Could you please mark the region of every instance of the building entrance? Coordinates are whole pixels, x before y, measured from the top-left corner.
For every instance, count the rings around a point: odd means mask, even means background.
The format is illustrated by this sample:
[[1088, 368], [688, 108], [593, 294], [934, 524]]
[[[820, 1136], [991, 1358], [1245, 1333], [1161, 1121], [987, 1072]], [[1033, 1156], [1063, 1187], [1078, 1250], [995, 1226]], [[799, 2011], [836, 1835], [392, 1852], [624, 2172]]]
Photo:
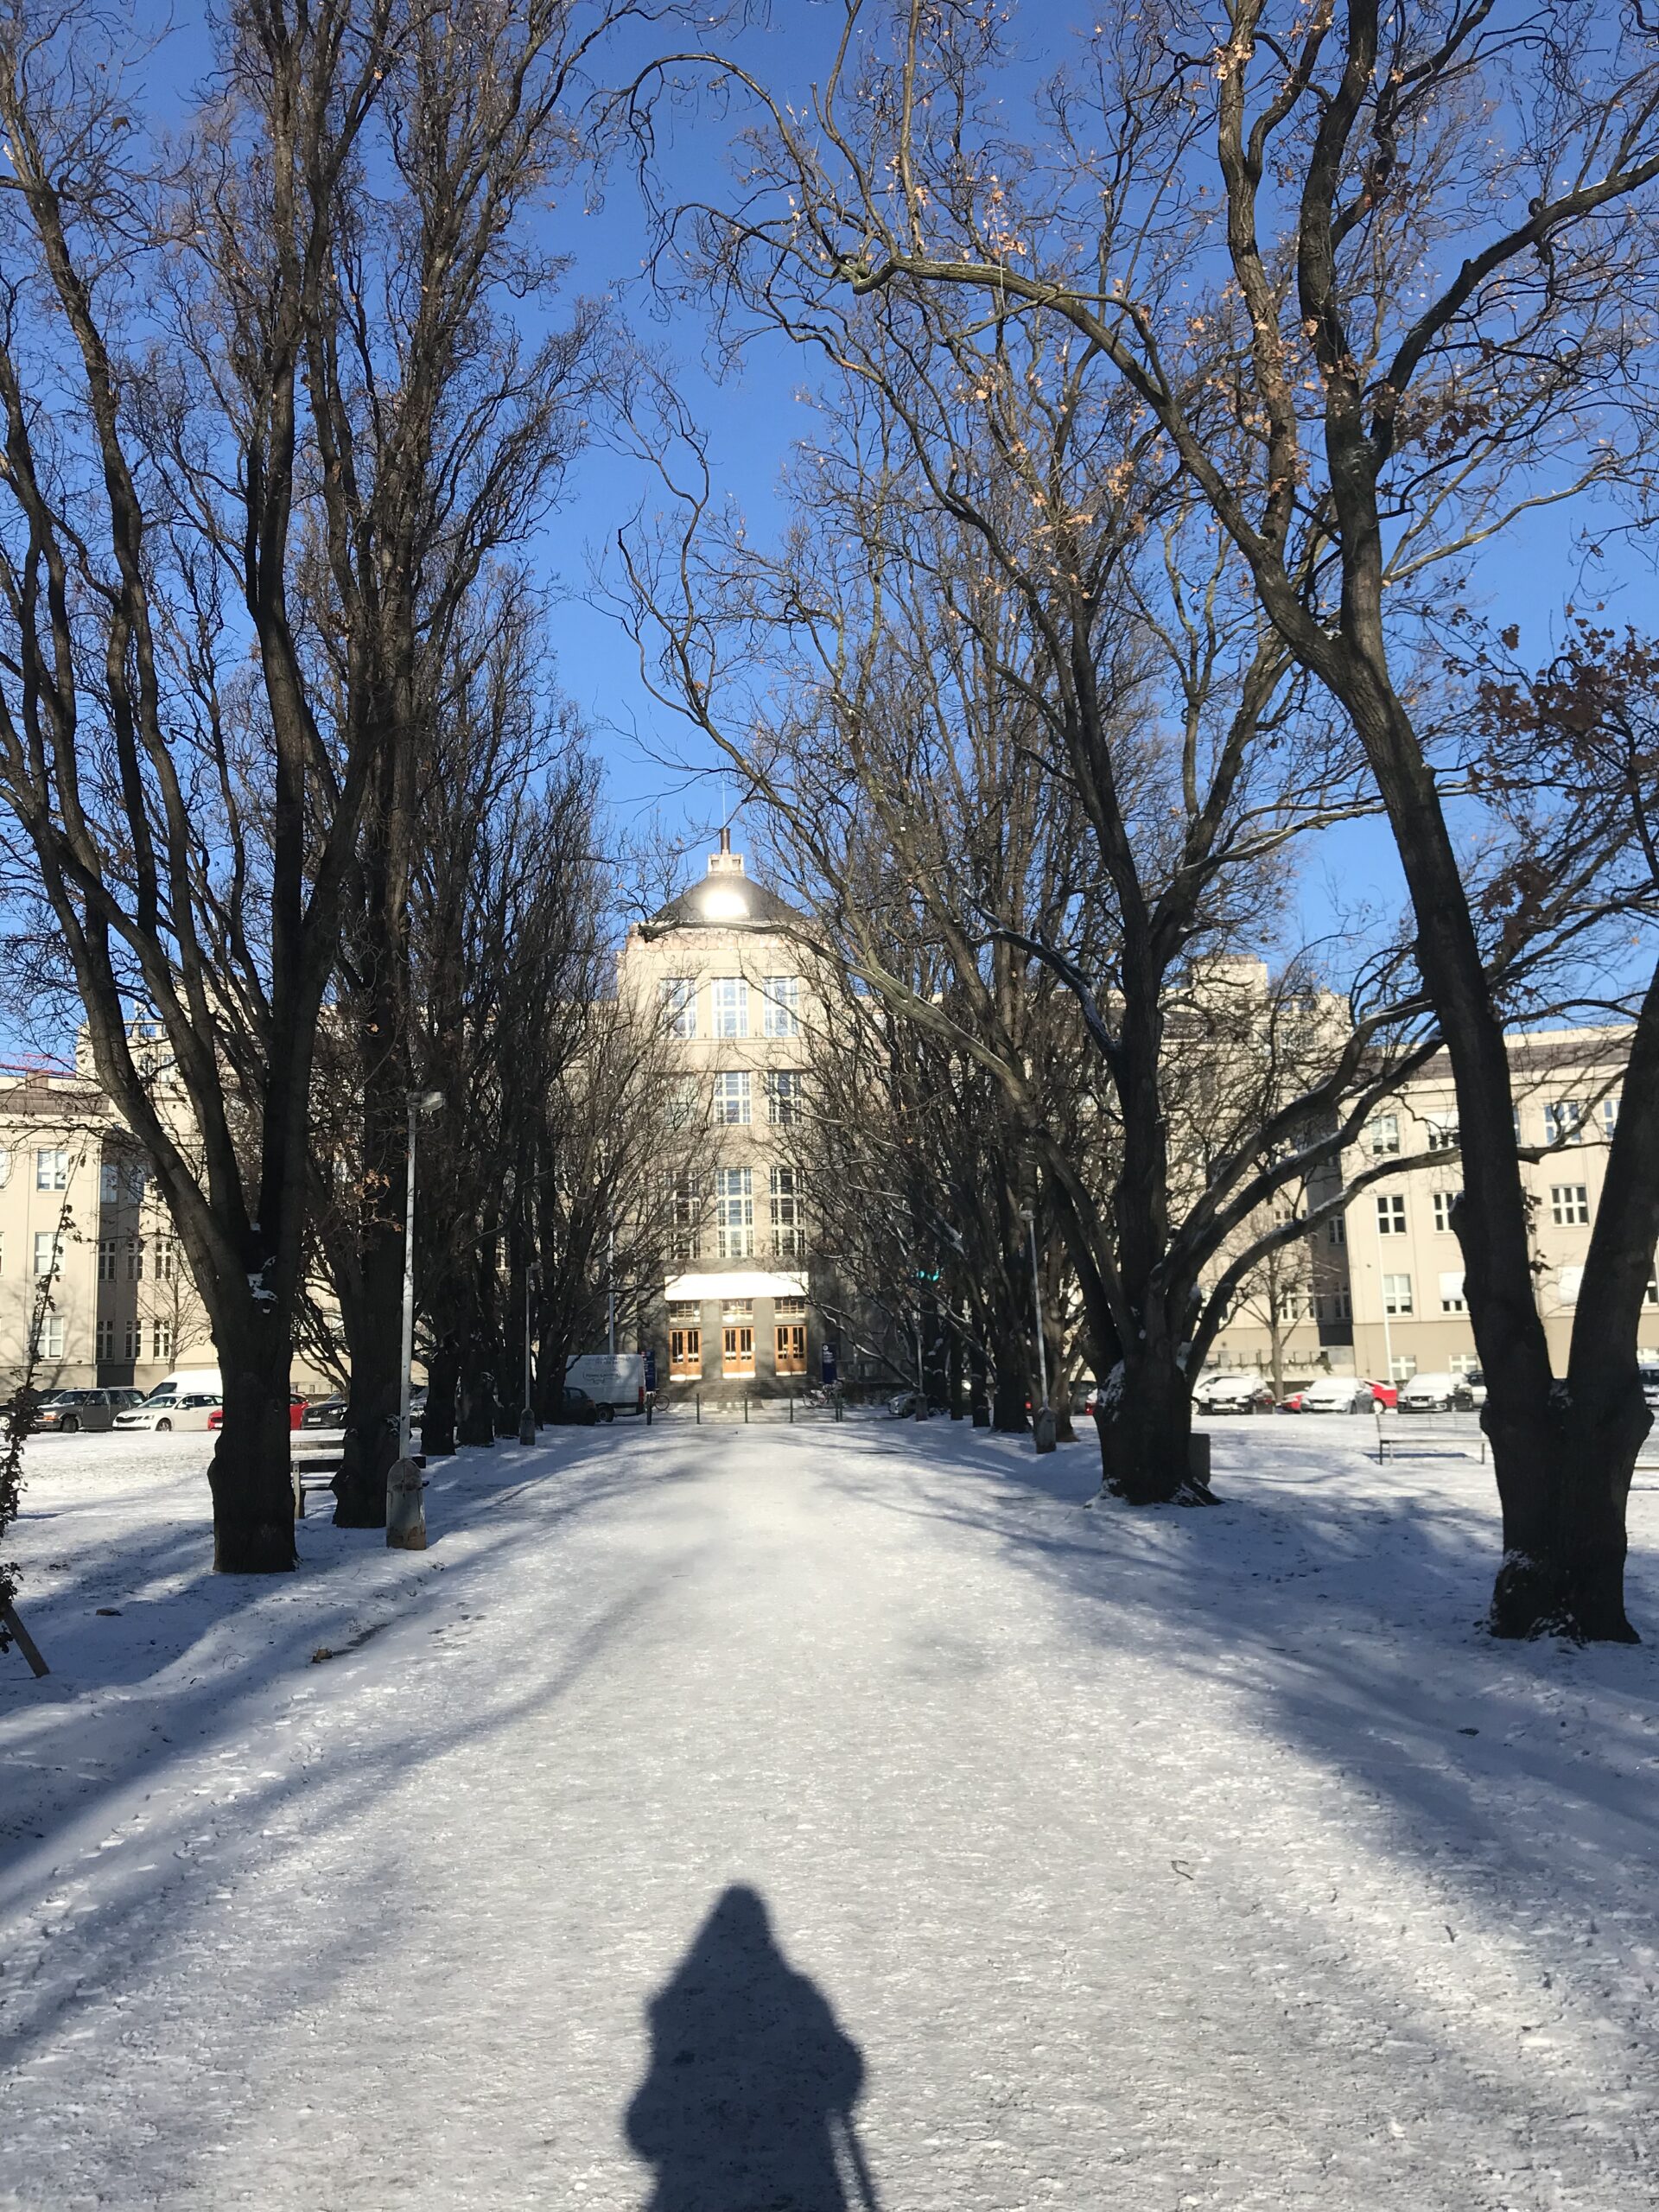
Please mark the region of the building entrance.
[[696, 1380], [702, 1377], [701, 1327], [673, 1327], [670, 1332], [670, 1371], [671, 1379]]

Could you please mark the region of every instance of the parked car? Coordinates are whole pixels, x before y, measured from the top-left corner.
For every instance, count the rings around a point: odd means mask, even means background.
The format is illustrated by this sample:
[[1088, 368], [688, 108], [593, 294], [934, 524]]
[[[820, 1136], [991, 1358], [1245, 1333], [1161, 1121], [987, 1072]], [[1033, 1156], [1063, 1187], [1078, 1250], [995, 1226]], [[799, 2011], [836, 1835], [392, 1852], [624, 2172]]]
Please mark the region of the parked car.
[[568, 1384], [563, 1389], [561, 1407], [556, 1417], [558, 1421], [573, 1425], [591, 1426], [601, 1421], [609, 1422], [613, 1420], [613, 1408], [607, 1404], [599, 1404], [584, 1389]]
[[298, 1426], [302, 1429], [336, 1428], [343, 1426], [347, 1408], [347, 1402], [345, 1396], [337, 1394], [306, 1402], [302, 1407]]
[[[1659, 1407], [1659, 1362], [1645, 1359], [1639, 1362], [1638, 1373], [1645, 1401], [1650, 1407]], [[1478, 1371], [1465, 1378], [1472, 1384], [1477, 1379]], [[1484, 1402], [1484, 1389], [1483, 1382], [1479, 1402]]]
[[1397, 1403], [1400, 1387], [1391, 1382], [1380, 1382], [1374, 1379], [1368, 1382], [1375, 1409], [1385, 1411], [1397, 1410]]
[[1211, 1414], [1235, 1413], [1243, 1414], [1273, 1411], [1274, 1402], [1271, 1387], [1259, 1373], [1220, 1373], [1201, 1377], [1192, 1394], [1194, 1409]]
[[[1487, 1392], [1482, 1370], [1477, 1367], [1466, 1370], [1460, 1379], [1467, 1406], [1472, 1409], [1483, 1407], [1486, 1402]], [[1659, 1373], [1656, 1373], [1656, 1384], [1659, 1386]], [[1656, 1396], [1654, 1402], [1659, 1403], [1659, 1396]]]
[[1375, 1403], [1372, 1387], [1365, 1379], [1348, 1376], [1331, 1376], [1319, 1378], [1281, 1402], [1281, 1411], [1310, 1414], [1352, 1414], [1370, 1412]]
[[218, 1395], [203, 1393], [174, 1394], [162, 1399], [149, 1399], [116, 1415], [114, 1426], [123, 1431], [143, 1430], [161, 1433], [175, 1431], [207, 1431], [210, 1426], [210, 1415], [221, 1406]]
[[[308, 1402], [302, 1394], [289, 1394], [289, 1429], [296, 1431], [302, 1426], [302, 1419]], [[209, 1418], [207, 1425], [210, 1430], [216, 1430], [223, 1425], [224, 1413], [222, 1405], [216, 1408]]]
[[51, 1393], [37, 1408], [36, 1430], [65, 1433], [111, 1430], [125, 1403], [124, 1394], [100, 1389], [64, 1389]]
[[1462, 1379], [1446, 1372], [1428, 1371], [1415, 1374], [1398, 1389], [1398, 1408], [1400, 1411], [1415, 1413], [1452, 1410], [1458, 1402]]

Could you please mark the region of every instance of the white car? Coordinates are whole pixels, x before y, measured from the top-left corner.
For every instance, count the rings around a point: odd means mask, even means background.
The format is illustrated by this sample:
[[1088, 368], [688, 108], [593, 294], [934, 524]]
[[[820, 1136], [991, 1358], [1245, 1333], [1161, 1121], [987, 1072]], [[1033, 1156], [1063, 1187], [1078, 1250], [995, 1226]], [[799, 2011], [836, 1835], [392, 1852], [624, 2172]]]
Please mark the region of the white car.
[[142, 1430], [160, 1433], [174, 1431], [207, 1431], [210, 1415], [221, 1403], [220, 1398], [214, 1394], [188, 1393], [147, 1402], [117, 1415], [115, 1428], [125, 1431]]
[[1370, 1382], [1360, 1377], [1330, 1376], [1311, 1383], [1298, 1394], [1297, 1410], [1306, 1414], [1351, 1414], [1372, 1413], [1376, 1402]]
[[1201, 1378], [1192, 1391], [1194, 1409], [1211, 1414], [1232, 1413], [1244, 1414], [1273, 1410], [1274, 1401], [1270, 1386], [1260, 1374], [1244, 1372], [1230, 1374], [1220, 1373]]
[[1398, 1406], [1400, 1412], [1450, 1411], [1455, 1408], [1468, 1408], [1474, 1401], [1465, 1379], [1443, 1371], [1416, 1374], [1399, 1389]]

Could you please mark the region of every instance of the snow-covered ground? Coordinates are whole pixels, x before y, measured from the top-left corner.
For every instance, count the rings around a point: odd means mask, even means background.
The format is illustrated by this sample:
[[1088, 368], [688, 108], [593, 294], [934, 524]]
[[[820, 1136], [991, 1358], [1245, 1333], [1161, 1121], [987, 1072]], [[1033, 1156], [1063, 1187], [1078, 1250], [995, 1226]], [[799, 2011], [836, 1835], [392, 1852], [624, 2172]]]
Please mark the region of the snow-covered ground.
[[[1631, 2212], [1659, 2204], [1656, 1917], [1659, 1724], [1656, 1650], [1496, 1647], [1478, 1632], [1496, 1541], [1488, 1473], [1469, 1457], [1368, 1460], [1370, 1423], [1281, 1420], [1214, 1425], [1218, 1510], [1143, 1515], [1096, 1507], [1090, 1445], [1050, 1459], [942, 1423], [568, 1431], [537, 1450], [463, 1454], [435, 1469], [424, 1556], [308, 1518], [296, 1577], [231, 1582], [207, 1572], [204, 1438], [39, 1439], [15, 1548], [27, 1571], [22, 1605], [54, 1670], [36, 1685], [15, 1652], [0, 1667], [0, 2204], [319, 2211], [537, 2206], [689, 2212], [1119, 2211]], [[1636, 1497], [1633, 1612], [1659, 1638], [1655, 1477]]]

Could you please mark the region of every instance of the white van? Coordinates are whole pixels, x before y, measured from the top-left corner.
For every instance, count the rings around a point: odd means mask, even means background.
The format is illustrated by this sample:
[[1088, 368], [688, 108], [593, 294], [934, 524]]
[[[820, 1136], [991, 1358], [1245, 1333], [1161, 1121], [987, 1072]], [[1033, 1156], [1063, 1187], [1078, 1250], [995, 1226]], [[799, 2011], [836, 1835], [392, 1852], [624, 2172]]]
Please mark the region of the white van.
[[565, 1385], [582, 1389], [598, 1405], [607, 1406], [617, 1411], [644, 1414], [645, 1399], [645, 1363], [643, 1352], [581, 1355], [567, 1357]]
[[143, 1402], [146, 1405], [154, 1405], [165, 1399], [210, 1395], [217, 1401], [222, 1397], [221, 1373], [217, 1367], [195, 1367], [175, 1370], [153, 1388]]

